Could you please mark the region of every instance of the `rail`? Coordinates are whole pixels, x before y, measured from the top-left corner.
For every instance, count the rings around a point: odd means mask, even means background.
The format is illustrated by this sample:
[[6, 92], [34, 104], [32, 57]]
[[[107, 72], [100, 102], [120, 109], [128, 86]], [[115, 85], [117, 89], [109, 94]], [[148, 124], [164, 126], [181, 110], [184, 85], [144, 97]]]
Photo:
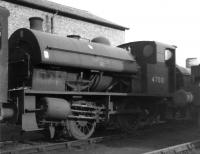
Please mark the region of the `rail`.
[[101, 142], [106, 140], [113, 139], [119, 139], [124, 137], [124, 135], [114, 135], [110, 136], [98, 137], [91, 138], [84, 140], [67, 141], [55, 143], [48, 143], [40, 145], [33, 145], [38, 143], [31, 142], [27, 142], [27, 144], [30, 144], [30, 146], [22, 148], [15, 149], [9, 150], [2, 150], [0, 153], [1, 154], [35, 154], [33, 153], [42, 154], [46, 154], [51, 151], [62, 150], [70, 150], [80, 148], [85, 146], [88, 145]]
[[146, 154], [197, 154], [200, 152], [196, 152], [198, 151], [196, 150], [200, 148], [200, 140], [196, 140], [196, 141], [189, 142], [173, 146], [157, 150], [149, 152], [143, 153]]

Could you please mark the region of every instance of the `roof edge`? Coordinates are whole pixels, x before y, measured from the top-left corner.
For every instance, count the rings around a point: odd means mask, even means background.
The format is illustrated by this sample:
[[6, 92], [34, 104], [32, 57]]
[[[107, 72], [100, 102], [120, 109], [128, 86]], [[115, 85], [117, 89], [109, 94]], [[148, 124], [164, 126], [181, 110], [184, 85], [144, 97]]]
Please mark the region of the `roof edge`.
[[91, 23], [98, 24], [103, 26], [112, 28], [125, 31], [125, 30], [129, 30], [129, 28], [118, 25], [105, 22], [99, 21], [97, 20], [84, 17], [74, 14], [67, 12], [57, 10], [46, 6], [42, 6], [28, 2], [17, 0], [2, 0], [4, 1], [20, 5], [33, 8], [35, 9], [42, 10], [46, 12], [54, 13], [55, 15], [55, 13], [59, 15], [71, 18], [80, 20], [85, 21]]

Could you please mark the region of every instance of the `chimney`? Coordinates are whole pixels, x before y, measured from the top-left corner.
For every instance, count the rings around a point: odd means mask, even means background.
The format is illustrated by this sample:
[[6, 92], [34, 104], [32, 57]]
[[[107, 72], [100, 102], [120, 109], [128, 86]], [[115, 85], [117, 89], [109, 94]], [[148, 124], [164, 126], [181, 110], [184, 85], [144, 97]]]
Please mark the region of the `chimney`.
[[43, 19], [40, 17], [31, 17], [30, 19], [29, 17], [30, 25], [30, 29], [41, 31], [43, 31]]

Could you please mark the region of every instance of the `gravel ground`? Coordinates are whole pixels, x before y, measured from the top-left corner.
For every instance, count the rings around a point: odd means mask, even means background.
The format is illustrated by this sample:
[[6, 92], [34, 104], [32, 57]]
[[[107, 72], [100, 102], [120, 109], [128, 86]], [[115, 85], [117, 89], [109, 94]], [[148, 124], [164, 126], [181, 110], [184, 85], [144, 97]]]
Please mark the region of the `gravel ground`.
[[104, 154], [139, 154], [159, 149], [164, 148], [175, 145], [200, 139], [200, 128], [195, 127], [188, 123], [182, 124], [177, 124], [177, 123], [173, 125], [168, 125], [158, 126], [150, 129], [138, 131], [135, 135], [130, 135], [119, 140], [109, 140], [99, 143], [85, 146], [84, 148], [80, 147], [81, 148], [77, 147], [74, 149], [69, 151], [67, 150], [60, 150], [48, 152], [50, 154]]
[[110, 140], [100, 143], [85, 147], [86, 148], [72, 151], [65, 152], [67, 151], [60, 151], [52, 152], [52, 154], [56, 153], [57, 154], [88, 154], [139, 154], [171, 146], [200, 139], [200, 129], [196, 127], [185, 124], [186, 125], [181, 125], [175, 128], [172, 126], [162, 129], [155, 129], [155, 131], [148, 131], [144, 133], [140, 132], [140, 134], [134, 137], [129, 137], [119, 140]]

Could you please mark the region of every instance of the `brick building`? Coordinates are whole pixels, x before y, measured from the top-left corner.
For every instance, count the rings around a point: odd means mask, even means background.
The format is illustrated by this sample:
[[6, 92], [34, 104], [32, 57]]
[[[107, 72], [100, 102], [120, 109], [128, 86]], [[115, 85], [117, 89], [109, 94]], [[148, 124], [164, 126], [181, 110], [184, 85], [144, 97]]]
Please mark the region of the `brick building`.
[[124, 43], [125, 37], [125, 30], [129, 29], [123, 26], [118, 25], [109, 21], [94, 15], [86, 11], [77, 9], [52, 2], [45, 0], [0, 0], [0, 6], [6, 7], [10, 11], [9, 24], [9, 37], [16, 29], [24, 27], [30, 28], [29, 19], [31, 17], [41, 17], [43, 20], [43, 27], [44, 31], [57, 34], [64, 36], [69, 35], [79, 35], [84, 38], [91, 39], [98, 36], [103, 36], [109, 39], [112, 45], [118, 45]]

